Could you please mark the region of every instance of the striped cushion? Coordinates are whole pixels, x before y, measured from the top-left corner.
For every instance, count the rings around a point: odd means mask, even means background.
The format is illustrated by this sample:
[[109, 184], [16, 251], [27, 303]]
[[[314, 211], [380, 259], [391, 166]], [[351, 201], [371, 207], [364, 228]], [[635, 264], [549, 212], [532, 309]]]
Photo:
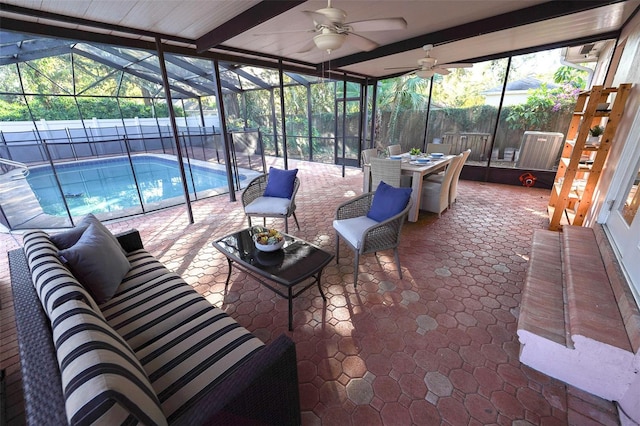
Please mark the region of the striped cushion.
[[71, 299], [82, 300], [100, 314], [99, 307], [90, 295], [66, 267], [62, 263], [57, 255], [58, 250], [51, 240], [48, 234], [42, 231], [30, 231], [23, 236], [24, 249], [36, 291], [47, 314], [50, 319], [52, 310], [61, 304]]
[[177, 275], [168, 270], [144, 250], [138, 250], [127, 255], [132, 266], [113, 298], [100, 307], [110, 325], [130, 344], [148, 375], [159, 399], [164, 412], [170, 423], [191, 406], [205, 393], [237, 368], [249, 357], [264, 347], [263, 343], [221, 310], [213, 306]]
[[108, 425], [125, 424], [167, 424], [166, 419], [159, 405], [157, 398], [145, 372], [131, 349], [117, 333], [98, 315], [82, 301], [70, 300], [53, 309], [51, 316], [54, 342], [61, 372], [67, 417], [71, 425], [96, 423]]

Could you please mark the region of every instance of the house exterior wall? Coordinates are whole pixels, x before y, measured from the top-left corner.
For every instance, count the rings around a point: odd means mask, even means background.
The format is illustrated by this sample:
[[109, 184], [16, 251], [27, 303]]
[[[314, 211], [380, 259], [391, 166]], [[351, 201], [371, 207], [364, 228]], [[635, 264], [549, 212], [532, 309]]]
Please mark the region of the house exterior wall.
[[608, 200], [614, 199], [617, 189], [612, 187], [613, 176], [617, 166], [620, 162], [622, 153], [626, 143], [635, 143], [636, 139], [632, 137], [631, 130], [634, 125], [640, 118], [638, 112], [640, 108], [640, 15], [636, 15], [632, 21], [625, 27], [618, 42], [618, 46], [624, 45], [624, 49], [620, 57], [619, 64], [613, 75], [607, 78], [606, 85], [615, 86], [624, 83], [633, 83], [632, 89], [627, 101], [623, 117], [619, 123], [616, 135], [596, 190], [593, 206], [585, 222], [585, 226], [592, 226], [595, 221], [604, 223], [608, 214]]

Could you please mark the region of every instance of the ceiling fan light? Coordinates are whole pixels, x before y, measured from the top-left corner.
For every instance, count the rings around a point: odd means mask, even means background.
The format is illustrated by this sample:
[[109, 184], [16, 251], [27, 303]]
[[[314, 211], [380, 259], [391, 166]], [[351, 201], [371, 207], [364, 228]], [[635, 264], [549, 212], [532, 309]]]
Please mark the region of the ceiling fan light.
[[430, 78], [434, 75], [434, 71], [432, 70], [417, 70], [416, 73], [417, 76], [421, 78]]
[[347, 35], [346, 34], [330, 33], [327, 32], [316, 35], [313, 39], [316, 46], [321, 50], [325, 50], [329, 53], [333, 50], [335, 50], [341, 47], [345, 40]]

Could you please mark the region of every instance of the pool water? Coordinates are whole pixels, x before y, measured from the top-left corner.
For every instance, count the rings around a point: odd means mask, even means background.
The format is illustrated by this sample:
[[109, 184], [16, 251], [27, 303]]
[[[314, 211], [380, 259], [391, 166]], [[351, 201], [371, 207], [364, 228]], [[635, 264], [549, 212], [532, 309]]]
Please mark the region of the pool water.
[[[123, 157], [58, 164], [55, 167], [55, 175], [50, 166], [31, 167], [27, 180], [45, 213], [56, 216], [66, 216], [66, 209], [55, 177], [56, 175], [72, 216], [80, 216], [90, 213], [101, 213], [136, 208], [141, 212], [140, 197], [147, 210], [156, 206], [174, 205], [184, 202], [184, 191], [177, 161], [172, 159], [146, 155], [131, 156], [135, 178], [128, 157]], [[227, 172], [208, 167], [185, 164], [189, 193], [193, 194], [194, 190], [199, 194], [215, 189], [217, 193], [228, 191]], [[240, 175], [241, 180], [246, 178]]]

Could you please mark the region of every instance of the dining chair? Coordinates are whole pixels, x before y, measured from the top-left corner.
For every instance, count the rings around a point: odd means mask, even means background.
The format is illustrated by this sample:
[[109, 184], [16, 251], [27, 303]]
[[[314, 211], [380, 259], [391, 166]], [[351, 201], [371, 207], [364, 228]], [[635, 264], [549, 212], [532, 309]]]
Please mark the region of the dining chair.
[[372, 158], [377, 158], [378, 153], [377, 152], [377, 148], [372, 148], [370, 149], [366, 149], [362, 151], [361, 160], [363, 165], [366, 164], [370, 164], [371, 157]]
[[295, 197], [300, 184], [300, 180], [296, 175], [298, 169], [288, 170], [282, 170], [271, 167], [269, 173], [261, 175], [253, 179], [248, 185], [242, 194], [241, 199], [245, 213], [248, 219], [249, 228], [252, 226], [251, 221], [251, 217], [262, 217], [265, 228], [266, 227], [266, 217], [284, 218], [285, 222], [285, 233], [288, 233], [288, 217], [293, 216], [298, 229], [300, 228], [295, 212], [296, 208]]
[[451, 151], [452, 145], [450, 144], [444, 144], [428, 143], [426, 148], [426, 152], [427, 154], [434, 153], [442, 153], [445, 155], [449, 155]]
[[449, 208], [451, 208], [456, 200], [457, 196], [457, 191], [459, 179], [463, 168], [471, 152], [471, 149], [468, 149], [462, 152], [462, 160], [459, 162], [457, 170], [451, 181], [449, 193]]
[[388, 159], [376, 158], [370, 158], [371, 178], [371, 191], [375, 191], [381, 181], [383, 181], [390, 185], [397, 187], [401, 187], [401, 161]]
[[402, 153], [402, 148], [400, 144], [397, 144], [393, 145], [389, 145], [388, 147], [389, 155], [401, 155]]
[[420, 206], [421, 210], [437, 213], [440, 218], [442, 212], [448, 208], [449, 204], [449, 194], [451, 182], [456, 172], [458, 165], [462, 160], [463, 154], [461, 153], [453, 158], [445, 172], [441, 182], [436, 182], [425, 179], [422, 183], [422, 190]]
[[376, 191], [363, 194], [347, 201], [338, 206], [333, 226], [336, 232], [336, 260], [338, 264], [340, 242], [341, 238], [354, 252], [354, 287], [357, 287], [359, 264], [360, 255], [392, 249], [397, 266], [400, 279], [403, 279], [398, 250], [401, 234], [401, 230], [411, 206], [411, 188], [397, 188], [382, 182]]
[[[462, 169], [471, 152], [471, 149], [467, 149], [461, 153], [462, 157], [462, 160], [458, 162], [457, 170], [455, 170], [450, 184], [449, 195], [448, 207], [451, 208], [457, 197], [457, 188]], [[426, 177], [425, 180], [433, 182], [437, 182], [441, 183], [444, 177], [444, 173], [439, 174], [433, 174]], [[448, 166], [451, 167], [452, 165]]]

